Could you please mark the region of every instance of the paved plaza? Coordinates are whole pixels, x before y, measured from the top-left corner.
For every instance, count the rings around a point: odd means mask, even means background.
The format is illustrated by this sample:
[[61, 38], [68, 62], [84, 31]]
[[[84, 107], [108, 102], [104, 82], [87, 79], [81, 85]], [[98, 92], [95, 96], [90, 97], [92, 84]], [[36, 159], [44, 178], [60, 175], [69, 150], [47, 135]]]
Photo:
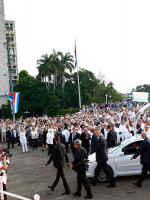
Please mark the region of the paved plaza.
[[[21, 148], [15, 145], [15, 148], [10, 150], [13, 154], [10, 162], [10, 166], [8, 170], [8, 174], [7, 191], [16, 194], [32, 199], [33, 199], [34, 194], [40, 194], [41, 200], [58, 199], [70, 200], [71, 199], [84, 199], [85, 194], [85, 190], [83, 189], [81, 198], [76, 198], [71, 195], [63, 196], [61, 194], [64, 190], [62, 183], [62, 181], [60, 181], [54, 192], [51, 192], [47, 185], [52, 183], [54, 179], [56, 174], [56, 170], [52, 164], [45, 168], [45, 164], [48, 159], [47, 152], [42, 152], [40, 147], [39, 149], [34, 151], [29, 147], [29, 153], [22, 153]], [[126, 200], [124, 199], [133, 200], [149, 200], [150, 196], [150, 176], [145, 180], [142, 188], [136, 188], [132, 183], [138, 177], [120, 177], [115, 180], [117, 184], [116, 188], [107, 188], [108, 183], [98, 183], [95, 187], [91, 186], [95, 200], [101, 199], [106, 200]], [[68, 183], [72, 192], [76, 192], [76, 172], [72, 171], [65, 167], [65, 172]], [[70, 152], [69, 155], [70, 161], [72, 160], [72, 156]], [[16, 198], [8, 197], [8, 200], [13, 200]]]

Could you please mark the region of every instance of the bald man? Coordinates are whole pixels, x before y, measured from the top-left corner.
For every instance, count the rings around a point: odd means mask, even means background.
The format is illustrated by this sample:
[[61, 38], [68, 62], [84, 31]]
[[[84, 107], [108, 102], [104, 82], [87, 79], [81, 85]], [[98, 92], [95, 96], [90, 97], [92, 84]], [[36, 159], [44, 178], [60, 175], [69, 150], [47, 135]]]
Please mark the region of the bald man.
[[133, 184], [138, 187], [141, 187], [142, 186], [142, 182], [143, 182], [146, 176], [148, 171], [150, 171], [150, 141], [147, 137], [147, 135], [146, 131], [144, 131], [141, 133], [141, 137], [144, 139], [139, 148], [137, 151], [137, 152], [132, 158], [131, 156], [131, 160], [136, 159], [140, 154], [140, 161], [143, 166], [142, 169], [141, 175], [137, 181], [138, 182], [134, 182]]

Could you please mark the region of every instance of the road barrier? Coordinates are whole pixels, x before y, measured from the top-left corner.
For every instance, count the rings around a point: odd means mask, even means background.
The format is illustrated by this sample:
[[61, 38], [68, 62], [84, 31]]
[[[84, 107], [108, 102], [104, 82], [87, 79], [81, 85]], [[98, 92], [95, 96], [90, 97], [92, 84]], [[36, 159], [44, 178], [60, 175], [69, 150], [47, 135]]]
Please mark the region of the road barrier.
[[[31, 199], [20, 196], [9, 192], [3, 191], [2, 176], [0, 176], [0, 200], [4, 200], [4, 194], [5, 194], [12, 197], [22, 200], [31, 200]], [[37, 194], [34, 195], [34, 200], [40, 200], [40, 196]]]

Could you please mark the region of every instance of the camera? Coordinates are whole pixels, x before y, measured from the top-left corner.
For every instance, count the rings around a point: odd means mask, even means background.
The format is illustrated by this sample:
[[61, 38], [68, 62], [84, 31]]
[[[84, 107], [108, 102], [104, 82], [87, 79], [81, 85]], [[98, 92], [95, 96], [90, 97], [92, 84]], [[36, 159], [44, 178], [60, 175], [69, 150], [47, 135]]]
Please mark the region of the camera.
[[12, 153], [9, 153], [11, 152], [7, 149], [3, 149], [4, 155], [3, 153], [2, 157], [6, 156], [7, 157], [12, 157]]

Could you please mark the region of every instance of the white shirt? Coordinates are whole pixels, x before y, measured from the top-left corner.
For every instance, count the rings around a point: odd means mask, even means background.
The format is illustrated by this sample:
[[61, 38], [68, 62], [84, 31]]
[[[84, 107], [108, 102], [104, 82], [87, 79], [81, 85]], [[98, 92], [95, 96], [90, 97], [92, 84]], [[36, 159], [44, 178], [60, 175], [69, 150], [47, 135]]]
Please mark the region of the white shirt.
[[1, 132], [6, 132], [6, 129], [4, 124], [2, 124], [1, 128]]
[[33, 131], [32, 129], [31, 133], [32, 135], [32, 139], [37, 139], [38, 138], [37, 131]]
[[46, 142], [48, 144], [53, 144], [54, 134], [53, 132], [50, 133], [49, 131], [46, 136], [47, 137]]
[[[2, 180], [2, 181], [5, 185], [7, 181], [7, 177], [6, 170], [4, 170], [0, 169], [0, 173], [3, 173]], [[2, 161], [0, 161], [0, 168], [3, 166]]]
[[65, 131], [64, 129], [62, 133], [65, 137], [65, 141], [68, 142], [69, 141], [70, 133], [69, 131], [65, 129]]
[[120, 132], [119, 128], [115, 127], [114, 129], [117, 134], [117, 143], [121, 142], [120, 141], [120, 136], [119, 132]]
[[131, 136], [132, 138], [132, 133], [130, 133], [128, 129], [125, 127], [122, 134], [122, 139], [125, 140], [130, 138]]
[[26, 141], [26, 137], [25, 132], [20, 132], [20, 141]]

